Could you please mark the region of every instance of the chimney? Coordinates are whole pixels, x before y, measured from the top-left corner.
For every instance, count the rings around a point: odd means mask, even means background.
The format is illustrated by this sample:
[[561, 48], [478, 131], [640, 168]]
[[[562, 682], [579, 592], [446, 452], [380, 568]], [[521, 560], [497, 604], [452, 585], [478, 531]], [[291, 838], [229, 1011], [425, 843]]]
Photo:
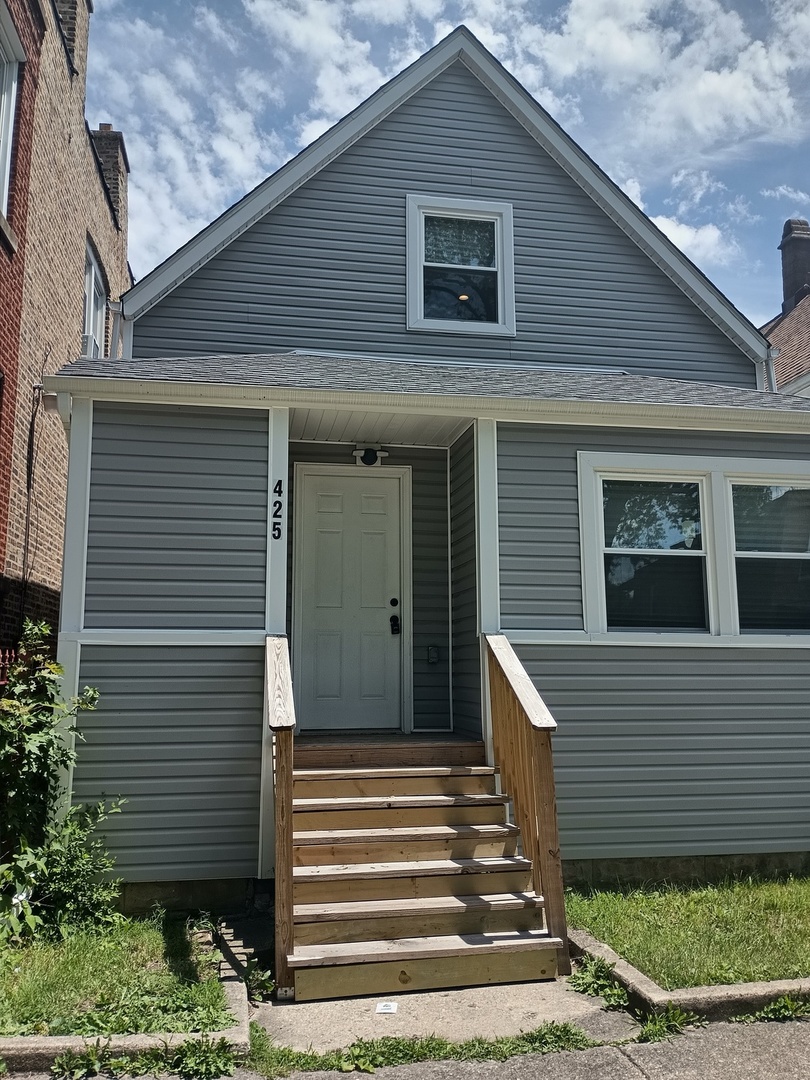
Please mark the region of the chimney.
[[58, 17], [59, 28], [67, 51], [74, 68], [74, 73], [86, 72], [87, 47], [89, 27], [89, 16], [93, 11], [93, 0], [54, 0], [54, 8]]
[[101, 123], [98, 130], [91, 132], [92, 137], [119, 226], [122, 230], [126, 230], [128, 208], [127, 193], [129, 166], [123, 135], [120, 131], [114, 130], [110, 123]]
[[790, 219], [784, 224], [781, 244], [779, 246], [782, 255], [783, 300], [782, 311], [783, 315], [791, 311], [802, 297], [800, 293], [806, 296], [805, 287], [810, 287], [810, 225], [805, 219]]

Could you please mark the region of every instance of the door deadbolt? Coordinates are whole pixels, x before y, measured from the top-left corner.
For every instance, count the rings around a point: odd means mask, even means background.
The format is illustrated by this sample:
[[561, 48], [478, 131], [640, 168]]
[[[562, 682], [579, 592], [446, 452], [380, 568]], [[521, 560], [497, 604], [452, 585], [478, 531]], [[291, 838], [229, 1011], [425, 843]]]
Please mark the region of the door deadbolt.
[[400, 626], [400, 621], [398, 615], [393, 615], [390, 617], [391, 635], [399, 635], [401, 631]]

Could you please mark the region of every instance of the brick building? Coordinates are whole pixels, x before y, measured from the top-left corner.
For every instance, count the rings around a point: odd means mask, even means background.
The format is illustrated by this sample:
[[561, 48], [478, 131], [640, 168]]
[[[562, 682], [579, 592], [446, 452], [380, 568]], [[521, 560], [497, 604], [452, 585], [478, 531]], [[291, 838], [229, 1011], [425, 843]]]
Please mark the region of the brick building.
[[85, 119], [86, 66], [91, 0], [0, 0], [0, 364], [3, 391], [0, 400], [0, 643], [7, 644], [17, 637], [23, 613], [55, 622], [58, 613], [67, 453], [60, 415], [45, 408], [40, 389], [41, 379], [81, 354], [104, 355], [117, 352], [115, 320], [108, 307], [132, 282], [126, 259], [128, 165], [122, 136], [108, 125], [90, 132]]

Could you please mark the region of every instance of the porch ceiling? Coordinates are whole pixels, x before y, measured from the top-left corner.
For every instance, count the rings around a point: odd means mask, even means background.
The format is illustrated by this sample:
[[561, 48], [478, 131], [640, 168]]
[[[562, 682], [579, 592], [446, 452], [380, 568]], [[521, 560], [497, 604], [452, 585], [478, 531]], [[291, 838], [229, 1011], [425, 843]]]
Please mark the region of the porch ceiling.
[[471, 423], [471, 419], [466, 417], [349, 410], [294, 408], [290, 411], [290, 441], [307, 441], [389, 445], [449, 447]]

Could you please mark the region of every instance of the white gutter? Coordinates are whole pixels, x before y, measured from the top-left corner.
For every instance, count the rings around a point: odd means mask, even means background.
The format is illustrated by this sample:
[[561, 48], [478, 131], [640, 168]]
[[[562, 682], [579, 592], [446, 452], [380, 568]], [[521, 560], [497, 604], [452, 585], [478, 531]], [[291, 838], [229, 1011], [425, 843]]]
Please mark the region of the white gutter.
[[340, 411], [362, 408], [395, 413], [480, 417], [519, 422], [687, 429], [810, 434], [810, 410], [794, 411], [709, 405], [676, 404], [569, 399], [501, 398], [487, 396], [323, 390], [259, 386], [52, 375], [43, 379], [46, 391], [69, 392], [79, 397], [103, 400], [256, 408], [279, 406], [318, 409], [325, 407]]

